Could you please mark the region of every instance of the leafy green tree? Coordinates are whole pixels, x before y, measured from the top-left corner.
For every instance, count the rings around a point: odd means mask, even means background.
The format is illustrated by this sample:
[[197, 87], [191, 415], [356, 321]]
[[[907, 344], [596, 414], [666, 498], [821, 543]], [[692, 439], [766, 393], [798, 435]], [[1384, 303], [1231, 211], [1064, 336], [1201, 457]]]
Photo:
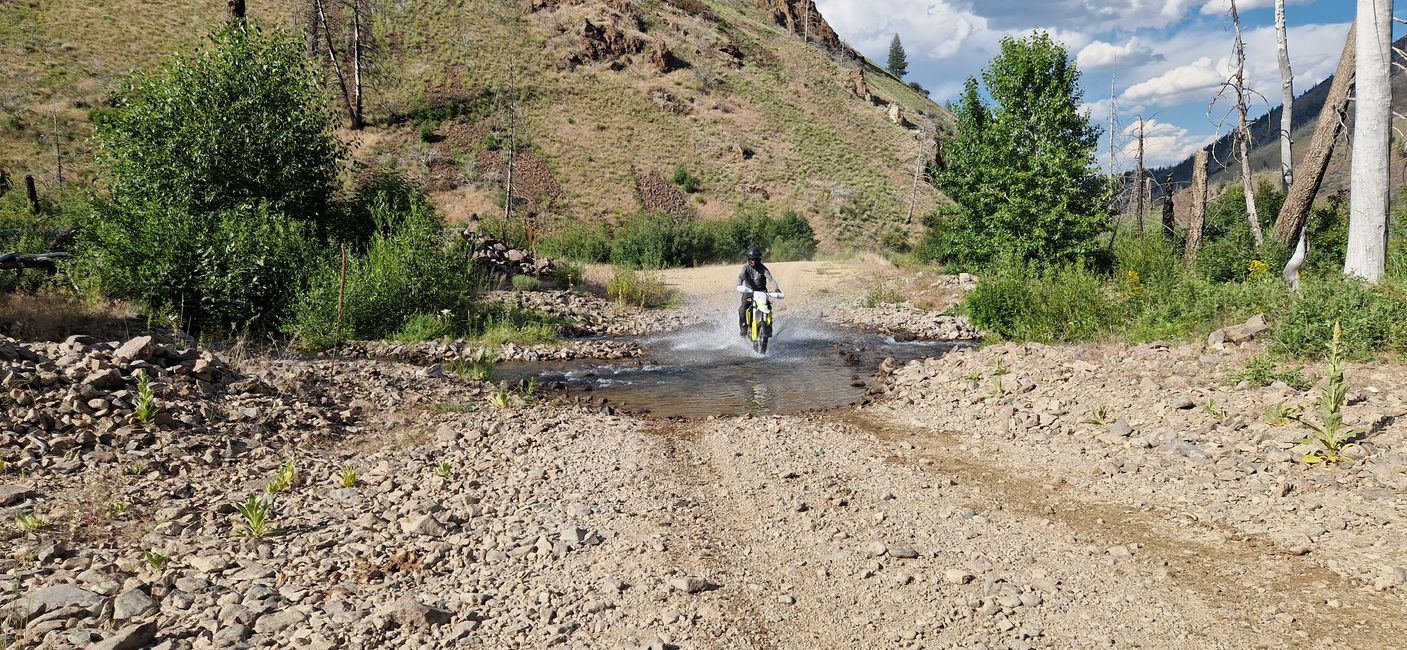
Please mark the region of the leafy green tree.
[[108, 296], [142, 302], [154, 311], [178, 317], [182, 326], [194, 330], [272, 329], [286, 318], [305, 278], [304, 268], [320, 253], [320, 238], [351, 231], [345, 215], [358, 216], [332, 202], [345, 147], [334, 137], [334, 117], [298, 39], [282, 31], [264, 32], [256, 23], [240, 21], [215, 32], [202, 52], [176, 56], [157, 71], [134, 73], [96, 120], [97, 161], [108, 196], [85, 228], [76, 276]]
[[898, 34], [896, 33], [890, 44], [888, 56], [887, 69], [895, 76], [901, 79], [907, 74], [908, 64], [906, 52], [901, 42]]
[[257, 23], [235, 23], [212, 35], [208, 46], [194, 55], [177, 55], [156, 71], [134, 73], [113, 99], [113, 107], [100, 114], [96, 124], [97, 160], [113, 199], [118, 205], [153, 203], [195, 214], [252, 203], [327, 227], [337, 218], [330, 204], [345, 147], [334, 137], [335, 119], [314, 68], [309, 64], [299, 40], [280, 30], [265, 32]]
[[925, 219], [930, 230], [920, 251], [928, 259], [974, 266], [987, 266], [1006, 253], [1023, 259], [1056, 262], [1082, 259], [1094, 251], [1094, 236], [1103, 229], [1106, 185], [1094, 164], [1099, 131], [1079, 109], [1081, 103], [1080, 74], [1063, 46], [1041, 31], [1028, 38], [1003, 38], [1000, 54], [983, 70], [982, 81], [993, 103], [987, 103], [975, 78], [969, 78], [957, 103], [951, 107], [958, 120], [957, 136], [943, 145], [941, 162], [934, 179], [955, 205]]

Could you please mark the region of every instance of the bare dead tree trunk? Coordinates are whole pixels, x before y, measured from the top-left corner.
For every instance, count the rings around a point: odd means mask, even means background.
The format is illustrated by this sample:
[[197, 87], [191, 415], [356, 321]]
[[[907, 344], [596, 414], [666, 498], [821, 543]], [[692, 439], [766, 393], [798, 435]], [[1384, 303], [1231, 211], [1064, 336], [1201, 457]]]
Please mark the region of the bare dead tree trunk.
[[1137, 193], [1135, 212], [1138, 231], [1141, 236], [1144, 230], [1144, 213], [1147, 208], [1145, 186], [1145, 131], [1146, 121], [1140, 114], [1138, 127], [1136, 172], [1134, 186]]
[[319, 55], [318, 49], [320, 41], [320, 23], [318, 17], [321, 3], [320, 0], [315, 0], [305, 8], [303, 12], [303, 17], [307, 24], [306, 38], [307, 42], [307, 52], [310, 57], [315, 58]]
[[1282, 182], [1282, 190], [1288, 192], [1294, 181], [1293, 170], [1293, 142], [1292, 138], [1294, 93], [1293, 86], [1293, 75], [1288, 52], [1288, 44], [1285, 14], [1285, 0], [1275, 0], [1275, 21], [1279, 67], [1282, 79], [1282, 109], [1280, 135], [1280, 143]]
[[1344, 273], [1374, 283], [1380, 282], [1385, 272], [1388, 218], [1390, 207], [1390, 142], [1392, 134], [1391, 80], [1392, 0], [1359, 0], [1357, 4], [1358, 23], [1365, 28], [1357, 43], [1355, 116], [1351, 170], [1350, 219]]
[[1232, 81], [1237, 99], [1238, 126], [1236, 133], [1236, 141], [1241, 170], [1242, 182], [1249, 225], [1255, 242], [1257, 246], [1263, 243], [1263, 235], [1255, 203], [1254, 188], [1250, 158], [1250, 145], [1251, 135], [1249, 126], [1245, 84], [1245, 51], [1238, 11], [1235, 0], [1230, 1], [1230, 11], [1235, 33], [1234, 50], [1233, 55], [1235, 68]]
[[246, 4], [245, 0], [228, 0], [227, 5], [231, 21], [243, 21], [246, 17]]
[[1175, 234], [1174, 210], [1173, 197], [1173, 175], [1169, 174], [1166, 179], [1164, 189], [1161, 218], [1163, 234], [1166, 239], [1172, 240]]
[[31, 213], [36, 215], [40, 212], [40, 207], [35, 180], [32, 175], [27, 174], [25, 178], [26, 196], [30, 207]]
[[1356, 22], [1348, 34], [1338, 67], [1314, 132], [1309, 149], [1303, 157], [1294, 183], [1276, 219], [1273, 236], [1287, 247], [1297, 240], [1299, 234], [1305, 227], [1310, 209], [1321, 185], [1339, 135], [1344, 127], [1350, 93], [1354, 85], [1356, 68]]
[[55, 173], [55, 188], [62, 186], [64, 176], [63, 159], [60, 144], [60, 136], [57, 118], [57, 112], [51, 114], [52, 122], [52, 132], [53, 152], [56, 164]]
[[510, 62], [509, 67], [509, 96], [506, 100], [506, 110], [509, 136], [507, 154], [505, 193], [505, 219], [511, 221], [513, 206], [513, 189], [516, 141], [516, 103], [517, 99], [516, 74], [515, 66]]
[[1184, 266], [1191, 268], [1195, 264], [1201, 242], [1207, 206], [1209, 150], [1203, 149], [1196, 154], [1193, 165], [1193, 176], [1191, 190], [1191, 201], [1187, 237], [1183, 259]]
[[915, 163], [910, 196], [905, 225], [912, 225], [914, 212], [916, 203], [917, 189], [924, 164], [926, 160], [926, 146], [927, 134], [925, 130], [921, 128], [917, 138], [918, 150], [915, 157]]
[[[1282, 79], [1282, 109], [1280, 135], [1282, 190], [1288, 193], [1294, 184], [1293, 159], [1293, 142], [1292, 138], [1294, 93], [1293, 88], [1293, 74], [1289, 58], [1285, 11], [1285, 0], [1275, 0], [1275, 23], [1279, 66]], [[1307, 227], [1301, 227], [1294, 250], [1282, 272], [1282, 277], [1291, 289], [1298, 290], [1300, 285], [1299, 272], [1307, 258]]]
[[327, 17], [323, 0], [314, 0], [315, 7], [325, 40], [329, 58], [335, 72], [341, 93], [347, 108], [350, 118], [354, 119], [355, 110], [345, 77], [341, 69], [332, 37], [332, 32]]
[[363, 108], [364, 108], [362, 74], [364, 49], [362, 20], [363, 0], [353, 0], [351, 5], [353, 16], [353, 28], [352, 32], [353, 44], [352, 69], [353, 75], [352, 123], [351, 128], [356, 131], [364, 127]]

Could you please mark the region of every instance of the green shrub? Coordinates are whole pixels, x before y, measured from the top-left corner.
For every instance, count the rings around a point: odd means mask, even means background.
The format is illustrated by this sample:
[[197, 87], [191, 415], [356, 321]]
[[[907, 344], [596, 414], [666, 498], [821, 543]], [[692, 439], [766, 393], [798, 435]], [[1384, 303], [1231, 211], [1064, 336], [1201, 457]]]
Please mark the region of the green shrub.
[[555, 286], [560, 289], [574, 289], [582, 286], [584, 276], [584, 272], [581, 266], [568, 262], [558, 261], [553, 270], [553, 281]]
[[669, 304], [673, 298], [673, 291], [661, 280], [656, 276], [629, 270], [617, 270], [607, 285], [607, 294], [615, 302], [642, 308], [660, 307]]
[[570, 220], [557, 224], [543, 237], [538, 240], [536, 251], [553, 258], [566, 259], [589, 263], [605, 262], [610, 260], [612, 245], [610, 232], [606, 225], [598, 222], [592, 223], [579, 220]]
[[772, 261], [785, 261], [808, 260], [814, 257], [818, 244], [814, 231], [808, 222], [793, 211], [787, 211], [781, 219], [769, 224], [768, 235], [769, 248], [768, 253]]
[[525, 275], [512, 275], [510, 282], [514, 289], [518, 291], [537, 291], [541, 289], [542, 285], [541, 281], [536, 277]]
[[407, 319], [399, 331], [391, 336], [393, 340], [401, 342], [416, 342], [440, 339], [452, 335], [452, 329], [447, 319], [441, 315], [431, 314], [416, 314]]
[[157, 312], [173, 313], [192, 331], [213, 328], [229, 331], [276, 328], [286, 318], [293, 300], [303, 285], [307, 260], [319, 258], [322, 248], [311, 232], [313, 225], [272, 212], [265, 206], [242, 205], [196, 215], [158, 204], [99, 207], [86, 227], [76, 271], [87, 286], [107, 296], [135, 301]]
[[681, 222], [667, 215], [654, 214], [638, 216], [627, 220], [616, 231], [611, 253], [611, 263], [629, 268], [656, 269], [684, 266], [692, 266], [711, 259], [715, 253], [712, 239], [704, 234], [706, 230], [694, 221]]
[[1029, 340], [1050, 343], [1096, 339], [1106, 333], [1117, 321], [1121, 312], [1120, 305], [1107, 293], [1099, 276], [1086, 267], [1077, 265], [1041, 269], [1011, 258], [983, 276], [977, 288], [970, 292], [962, 308], [983, 331], [1013, 340]]
[[172, 214], [202, 215], [240, 206], [266, 204], [270, 212], [312, 222], [329, 231], [341, 215], [330, 206], [345, 148], [335, 134], [336, 118], [329, 106], [321, 75], [306, 56], [302, 39], [282, 30], [267, 32], [253, 22], [224, 28], [210, 36], [208, 47], [193, 55], [176, 55], [157, 71], [133, 73], [113, 99], [111, 109], [101, 112], [95, 124], [96, 158], [105, 183], [119, 207], [142, 210], [153, 203], [170, 209]]
[[1333, 329], [1336, 322], [1342, 325], [1341, 350], [1350, 359], [1364, 359], [1378, 353], [1407, 350], [1407, 295], [1401, 288], [1390, 285], [1374, 287], [1355, 279], [1332, 273], [1322, 278], [1312, 278], [1305, 282], [1289, 308], [1282, 313], [1274, 330], [1274, 344], [1277, 351], [1294, 357], [1319, 358], [1328, 354], [1327, 344], [1333, 337]]
[[698, 191], [700, 186], [700, 180], [690, 174], [685, 167], [680, 166], [675, 169], [673, 176], [673, 180], [685, 193], [692, 194]]
[[481, 343], [490, 349], [494, 349], [506, 343], [516, 343], [522, 345], [549, 343], [559, 340], [559, 329], [570, 325], [570, 321], [564, 318], [530, 310], [500, 304], [484, 312], [476, 323], [474, 331]]
[[446, 323], [449, 333], [467, 332], [475, 317], [475, 301], [481, 290], [481, 282], [472, 269], [468, 247], [441, 238], [441, 223], [427, 203], [418, 202], [404, 215], [377, 214], [377, 223], [392, 224], [394, 228], [374, 234], [364, 252], [350, 256], [347, 266], [345, 305], [340, 331], [337, 327], [338, 294], [341, 280], [339, 261], [332, 255], [313, 276], [307, 290], [300, 298], [289, 331], [305, 349], [322, 349], [348, 339], [380, 339], [402, 330], [415, 314], [439, 314]]

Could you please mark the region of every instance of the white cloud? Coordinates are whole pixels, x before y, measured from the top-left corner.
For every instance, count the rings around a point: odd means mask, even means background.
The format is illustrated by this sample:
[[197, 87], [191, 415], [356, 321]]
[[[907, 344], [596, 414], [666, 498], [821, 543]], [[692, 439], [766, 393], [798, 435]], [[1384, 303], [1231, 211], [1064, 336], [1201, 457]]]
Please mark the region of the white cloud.
[[[1208, 0], [1202, 7], [1200, 11], [1201, 15], [1213, 15], [1229, 13], [1231, 0]], [[1238, 12], [1244, 12], [1249, 10], [1270, 7], [1274, 6], [1275, 0], [1237, 0], [1237, 6]], [[1296, 5], [1311, 4], [1316, 0], [1287, 0], [1287, 5]]]
[[1202, 57], [1192, 63], [1174, 68], [1162, 74], [1129, 87], [1121, 95], [1122, 101], [1131, 105], [1145, 107], [1169, 107], [1201, 99], [1209, 101], [1226, 78], [1215, 61], [1209, 57]]
[[1135, 36], [1121, 46], [1102, 41], [1094, 41], [1080, 49], [1075, 60], [1082, 71], [1088, 71], [1119, 67], [1131, 68], [1165, 60], [1164, 56]]
[[[1215, 140], [1218, 136], [1214, 134], [1193, 134], [1186, 128], [1160, 121], [1155, 118], [1144, 120], [1144, 167], [1156, 167], [1173, 164], [1180, 162]], [[1137, 157], [1139, 124], [1135, 121], [1122, 129], [1123, 145], [1120, 152], [1125, 161], [1133, 161]]]
[[962, 7], [988, 20], [995, 29], [1017, 29], [1036, 24], [1092, 33], [1114, 30], [1129, 31], [1146, 28], [1162, 28], [1181, 20], [1192, 6], [1207, 0], [1046, 0], [1038, 2], [1027, 0], [961, 0]]

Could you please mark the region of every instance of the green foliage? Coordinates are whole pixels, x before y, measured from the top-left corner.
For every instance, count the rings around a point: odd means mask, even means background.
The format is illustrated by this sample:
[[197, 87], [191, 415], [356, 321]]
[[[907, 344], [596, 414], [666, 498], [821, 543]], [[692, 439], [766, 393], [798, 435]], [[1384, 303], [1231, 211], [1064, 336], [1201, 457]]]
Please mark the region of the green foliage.
[[[1211, 282], [1247, 281], [1252, 261], [1258, 260], [1274, 270], [1282, 269], [1290, 252], [1268, 235], [1263, 245], [1256, 247], [1248, 222], [1242, 186], [1236, 185], [1231, 187], [1219, 198], [1209, 204], [1203, 234], [1203, 245], [1199, 252], [1196, 267], [1197, 272]], [[1286, 196], [1267, 181], [1261, 181], [1255, 193], [1257, 207], [1262, 223], [1262, 229], [1268, 233], [1273, 224], [1273, 220]]]
[[417, 314], [408, 318], [400, 330], [391, 336], [392, 340], [403, 342], [414, 342], [429, 341], [444, 338], [452, 334], [452, 329], [448, 320], [444, 315], [430, 314]]
[[537, 251], [554, 258], [563, 258], [588, 263], [607, 262], [611, 257], [611, 234], [605, 223], [571, 220], [559, 224], [537, 242]]
[[628, 270], [618, 269], [607, 285], [607, 294], [614, 302], [644, 308], [660, 307], [668, 304], [673, 300], [674, 292], [664, 282], [654, 275]]
[[287, 316], [291, 302], [300, 289], [308, 259], [317, 259], [321, 249], [307, 223], [269, 210], [268, 205], [238, 205], [198, 214], [154, 202], [121, 206], [114, 204], [100, 206], [85, 228], [87, 237], [82, 244], [76, 271], [87, 286], [109, 297], [134, 300], [157, 312], [176, 313], [185, 327], [237, 330], [274, 327]]
[[120, 207], [155, 205], [166, 207], [171, 215], [203, 215], [242, 206], [267, 206], [270, 211], [329, 227], [339, 214], [329, 206], [344, 149], [333, 133], [337, 123], [321, 83], [321, 75], [305, 55], [302, 39], [279, 29], [267, 32], [254, 22], [224, 28], [213, 34], [207, 47], [196, 54], [174, 56], [158, 71], [133, 73], [95, 124], [97, 159], [108, 187]]
[[904, 301], [904, 297], [900, 283], [890, 277], [880, 277], [871, 282], [862, 303], [866, 308], [873, 308], [885, 304], [896, 304]]
[[29, 533], [36, 532], [48, 526], [48, 521], [32, 513], [21, 513], [15, 517], [16, 526], [22, 531]]
[[281, 466], [278, 470], [275, 477], [266, 487], [267, 492], [274, 494], [288, 490], [293, 484], [296, 479], [296, 473], [295, 458], [290, 458], [287, 463]]
[[1096, 338], [1108, 330], [1120, 313], [1120, 304], [1106, 292], [1101, 278], [1085, 266], [1075, 265], [1042, 268], [1013, 258], [1006, 260], [983, 276], [977, 288], [968, 295], [963, 307], [976, 324], [985, 331], [1012, 340], [1032, 340], [1044, 342], [1064, 342]]
[[1274, 342], [1276, 351], [1296, 357], [1322, 357], [1329, 353], [1327, 342], [1333, 339], [1333, 330], [1341, 328], [1340, 353], [1350, 359], [1364, 359], [1381, 352], [1407, 350], [1407, 294], [1402, 286], [1391, 284], [1375, 287], [1336, 272], [1321, 278], [1313, 278], [1305, 282], [1296, 299], [1281, 315], [1275, 327]]
[[279, 534], [281, 530], [271, 524], [274, 514], [274, 503], [272, 497], [264, 498], [250, 492], [244, 502], [236, 504], [236, 509], [242, 518], [234, 532], [234, 536], [258, 539]]
[[355, 467], [350, 464], [346, 464], [343, 468], [338, 477], [339, 484], [345, 488], [355, 487], [358, 477]]
[[484, 313], [476, 326], [476, 334], [484, 349], [495, 349], [507, 343], [514, 343], [522, 345], [544, 344], [557, 341], [559, 337], [559, 328], [571, 324], [567, 319], [531, 310], [501, 305]]
[[1331, 465], [1347, 459], [1346, 451], [1356, 445], [1352, 442], [1365, 432], [1360, 429], [1345, 429], [1343, 421], [1342, 408], [1347, 399], [1347, 385], [1344, 376], [1344, 360], [1340, 350], [1341, 328], [1335, 322], [1327, 346], [1326, 381], [1319, 400], [1319, 423], [1313, 423], [1301, 417], [1294, 418], [1311, 431], [1311, 435], [1296, 441], [1302, 444], [1318, 444], [1319, 448], [1306, 454], [1303, 458], [1305, 463]]
[[525, 275], [512, 275], [510, 282], [514, 289], [518, 291], [537, 291], [541, 289], [542, 285], [541, 281], [536, 277]]
[[889, 48], [886, 69], [896, 77], [901, 79], [907, 74], [908, 64], [906, 52], [901, 42], [899, 35], [896, 33], [891, 42]]
[[685, 167], [680, 166], [675, 169], [673, 176], [673, 181], [677, 185], [687, 194], [692, 194], [700, 190], [701, 181], [698, 178], [691, 175]]
[[168, 562], [169, 556], [158, 551], [149, 550], [144, 552], [143, 559], [151, 571], [155, 573], [161, 573], [164, 569]]
[[920, 250], [925, 259], [974, 266], [990, 265], [1008, 252], [1022, 259], [1056, 263], [1086, 259], [1095, 251], [1094, 236], [1103, 229], [1106, 183], [1093, 163], [1099, 132], [1081, 111], [1080, 75], [1063, 46], [1041, 31], [1028, 38], [1003, 38], [1000, 54], [983, 70], [983, 85], [995, 104], [986, 103], [976, 79], [969, 78], [958, 102], [952, 108], [958, 120], [957, 136], [944, 143], [942, 164], [935, 174], [938, 186], [956, 203], [928, 221], [930, 230]]
[[475, 349], [464, 358], [452, 361], [446, 365], [446, 369], [463, 379], [477, 381], [489, 381], [492, 377], [493, 371], [497, 361], [497, 355], [493, 350], [487, 347], [480, 347]]
[[447, 480], [453, 477], [454, 469], [453, 464], [441, 461], [438, 465], [435, 472], [436, 477]]
[[155, 394], [146, 372], [137, 373], [136, 399], [133, 413], [136, 420], [146, 428], [154, 426], [159, 409], [155, 401]]
[[625, 221], [616, 231], [611, 253], [611, 262], [616, 265], [634, 268], [656, 269], [683, 266], [693, 266], [709, 260], [714, 254], [710, 241], [702, 235], [700, 225], [693, 221], [681, 222], [668, 215], [655, 214], [639, 216]]
[[1268, 386], [1278, 381], [1300, 391], [1306, 390], [1312, 386], [1311, 382], [1303, 376], [1303, 366], [1284, 367], [1262, 354], [1249, 360], [1242, 369], [1228, 374], [1226, 378], [1227, 383], [1236, 384], [1242, 381], [1248, 381], [1255, 386]]
[[382, 339], [405, 329], [408, 320], [425, 313], [437, 314], [448, 333], [466, 332], [473, 321], [475, 301], [482, 287], [470, 264], [468, 248], [456, 242], [448, 242], [440, 236], [441, 223], [427, 203], [417, 200], [403, 214], [382, 203], [373, 210], [379, 227], [362, 253], [350, 255], [347, 263], [345, 305], [340, 331], [337, 326], [338, 295], [341, 282], [340, 261], [333, 255], [313, 274], [308, 288], [299, 299], [289, 330], [303, 348], [321, 350], [348, 339]]
[[555, 264], [553, 271], [553, 282], [556, 287], [560, 289], [575, 289], [581, 287], [584, 279], [584, 271], [581, 266], [570, 262], [560, 261]]
[[710, 221], [679, 221], [665, 215], [642, 215], [628, 219], [618, 228], [611, 244], [610, 259], [614, 264], [631, 268], [653, 269], [696, 265], [707, 263], [740, 261], [748, 247], [759, 246], [767, 249], [767, 261], [790, 261], [811, 258], [814, 254], [818, 243], [813, 230], [806, 220], [793, 212], [789, 212], [779, 219], [773, 218], [763, 206], [745, 205], [733, 218]]

